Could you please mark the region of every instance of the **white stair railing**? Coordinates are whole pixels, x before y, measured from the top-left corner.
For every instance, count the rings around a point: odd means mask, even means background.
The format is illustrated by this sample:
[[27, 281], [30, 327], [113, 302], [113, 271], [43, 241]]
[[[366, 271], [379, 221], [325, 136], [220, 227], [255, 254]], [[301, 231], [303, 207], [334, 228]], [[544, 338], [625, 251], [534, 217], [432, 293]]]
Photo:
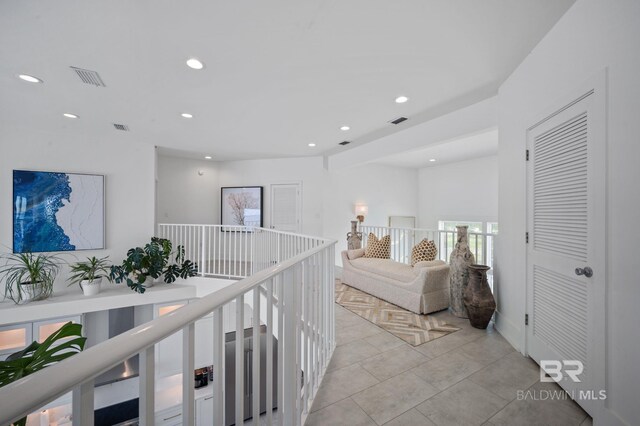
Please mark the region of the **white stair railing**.
[[[229, 414], [225, 412], [225, 376], [235, 376], [235, 425], [242, 425], [244, 420], [245, 370], [244, 350], [245, 338], [235, 338], [236, 371], [225, 371], [225, 335], [223, 325], [223, 309], [235, 305], [235, 336], [245, 336], [244, 310], [246, 303], [252, 301], [253, 309], [251, 329], [253, 347], [259, 347], [260, 328], [266, 325], [266, 335], [278, 339], [267, 338], [265, 391], [267, 424], [290, 425], [303, 424], [335, 346], [334, 277], [334, 241], [249, 227], [225, 235], [218, 225], [161, 225], [158, 236], [169, 238], [176, 244], [184, 244], [189, 258], [199, 254], [203, 275], [216, 275], [223, 270], [229, 276], [241, 276], [251, 269], [259, 269], [249, 276], [183, 307], [94, 346], [68, 359], [0, 388], [0, 424], [10, 424], [73, 389], [73, 423], [85, 426], [94, 425], [94, 378], [118, 364], [136, 355], [140, 354], [139, 401], [140, 425], [153, 425], [155, 421], [156, 372], [154, 351], [157, 343], [177, 332], [182, 331], [182, 425], [196, 425], [194, 402], [194, 331], [196, 321], [213, 313], [213, 333], [210, 337], [213, 348], [213, 418], [201, 419], [200, 424], [224, 425]], [[260, 414], [261, 382], [260, 350], [252, 353], [252, 380], [249, 385], [254, 390], [251, 402], [255, 425]], [[278, 416], [274, 416], [270, 408], [277, 399]], [[232, 267], [240, 262], [248, 262], [252, 267]], [[277, 343], [277, 359], [274, 364], [272, 348]], [[266, 306], [266, 314], [261, 312], [261, 306]], [[223, 247], [223, 251], [216, 251], [215, 247]]]

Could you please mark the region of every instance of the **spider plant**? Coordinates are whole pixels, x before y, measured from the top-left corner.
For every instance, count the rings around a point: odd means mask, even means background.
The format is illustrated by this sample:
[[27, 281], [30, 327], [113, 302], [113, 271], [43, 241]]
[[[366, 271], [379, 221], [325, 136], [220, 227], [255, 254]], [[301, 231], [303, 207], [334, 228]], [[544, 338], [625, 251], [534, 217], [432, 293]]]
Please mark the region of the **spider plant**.
[[4, 280], [5, 284], [5, 298], [9, 298], [17, 304], [25, 303], [34, 300], [41, 300], [50, 297], [53, 292], [54, 281], [60, 269], [61, 259], [55, 255], [42, 253], [35, 254], [30, 252], [18, 253], [6, 254], [2, 256], [6, 261], [4, 266], [0, 267], [0, 280]]
[[70, 266], [70, 271], [71, 275], [68, 278], [69, 285], [78, 284], [84, 291], [83, 284], [91, 284], [95, 282], [99, 283], [104, 278], [110, 279], [110, 267], [107, 260], [109, 256], [98, 259], [94, 256], [84, 261], [75, 263]]
[[[23, 350], [14, 353], [8, 356], [5, 361], [0, 361], [0, 387], [2, 387], [74, 355], [84, 349], [86, 338], [81, 336], [82, 325], [68, 322], [59, 329], [53, 333], [41, 343], [33, 342]], [[26, 417], [14, 422], [14, 425], [22, 426], [26, 425]], [[63, 338], [68, 340], [60, 342]]]

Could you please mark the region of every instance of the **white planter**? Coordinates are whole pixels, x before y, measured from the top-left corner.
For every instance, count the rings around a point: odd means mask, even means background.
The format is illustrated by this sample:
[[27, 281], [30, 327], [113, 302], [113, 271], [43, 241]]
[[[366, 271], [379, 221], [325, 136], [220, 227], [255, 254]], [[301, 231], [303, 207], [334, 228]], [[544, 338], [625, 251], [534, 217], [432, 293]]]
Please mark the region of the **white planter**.
[[92, 281], [84, 280], [82, 280], [80, 284], [82, 288], [83, 292], [85, 296], [92, 296], [97, 295], [100, 291], [100, 286], [103, 278], [99, 278]]

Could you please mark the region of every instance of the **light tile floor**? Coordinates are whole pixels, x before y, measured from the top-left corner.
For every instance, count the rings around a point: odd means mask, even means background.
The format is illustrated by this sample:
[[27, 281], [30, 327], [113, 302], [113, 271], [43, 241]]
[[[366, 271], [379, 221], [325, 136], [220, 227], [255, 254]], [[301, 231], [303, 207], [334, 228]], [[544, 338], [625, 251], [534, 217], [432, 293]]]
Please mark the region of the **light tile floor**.
[[570, 425], [583, 426], [591, 424], [591, 418], [571, 399], [539, 401], [517, 399], [517, 391], [561, 390], [556, 384], [539, 382], [539, 370], [535, 363], [514, 350], [491, 326], [486, 331], [472, 328], [466, 320], [457, 318], [445, 311], [433, 314], [441, 319], [458, 326], [461, 330], [417, 347], [412, 347], [389, 333], [336, 304], [336, 320], [337, 346], [306, 422], [308, 426], [322, 425], [332, 426], [383, 425], [406, 426], [418, 425], [439, 426], [485, 425], [489, 426], [508, 425]]

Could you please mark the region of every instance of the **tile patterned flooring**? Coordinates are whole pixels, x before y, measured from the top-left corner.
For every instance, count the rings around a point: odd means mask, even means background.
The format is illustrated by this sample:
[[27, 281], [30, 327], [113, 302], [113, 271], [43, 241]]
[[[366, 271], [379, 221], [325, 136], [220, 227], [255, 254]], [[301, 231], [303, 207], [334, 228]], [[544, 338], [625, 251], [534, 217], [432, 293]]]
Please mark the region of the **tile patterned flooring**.
[[410, 426], [415, 425], [440, 426], [485, 425], [489, 426], [510, 425], [571, 425], [582, 426], [591, 425], [591, 418], [571, 399], [538, 401], [517, 399], [517, 390], [561, 390], [556, 384], [539, 382], [539, 372], [537, 364], [517, 352], [491, 327], [485, 331], [472, 328], [466, 320], [461, 320], [444, 311], [434, 315], [461, 328], [461, 330], [417, 347], [414, 347], [336, 304], [336, 320], [337, 346], [306, 422], [306, 426], [360, 426], [379, 425]]

